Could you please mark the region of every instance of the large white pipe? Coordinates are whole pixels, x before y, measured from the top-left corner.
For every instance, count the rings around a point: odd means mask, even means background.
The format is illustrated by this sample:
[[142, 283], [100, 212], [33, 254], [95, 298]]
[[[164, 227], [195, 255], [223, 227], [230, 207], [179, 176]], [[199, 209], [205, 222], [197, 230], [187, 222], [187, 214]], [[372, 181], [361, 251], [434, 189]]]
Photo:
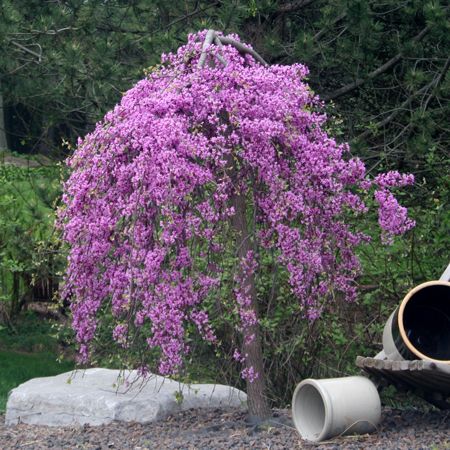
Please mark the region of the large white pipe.
[[378, 392], [374, 384], [367, 378], [359, 376], [324, 379], [306, 379], [297, 386], [293, 395], [292, 406], [292, 416], [296, 428], [303, 438], [310, 441], [319, 442], [338, 435], [357, 434], [363, 434], [375, 431], [381, 416], [381, 405]]
[[[381, 418], [381, 405], [378, 392], [374, 384], [367, 378], [359, 376], [324, 379], [320, 380], [308, 379], [301, 382], [294, 391], [292, 403], [292, 417], [297, 430], [304, 439], [317, 442], [339, 435], [368, 433], [375, 430]], [[410, 359], [424, 359], [450, 364], [450, 264], [439, 280], [421, 284], [410, 291], [386, 322], [383, 334], [383, 351], [375, 357], [397, 360]]]
[[441, 279], [420, 284], [410, 291], [391, 315], [385, 325], [383, 333], [383, 352], [376, 358], [396, 360], [428, 360], [436, 362], [450, 364], [450, 282]]

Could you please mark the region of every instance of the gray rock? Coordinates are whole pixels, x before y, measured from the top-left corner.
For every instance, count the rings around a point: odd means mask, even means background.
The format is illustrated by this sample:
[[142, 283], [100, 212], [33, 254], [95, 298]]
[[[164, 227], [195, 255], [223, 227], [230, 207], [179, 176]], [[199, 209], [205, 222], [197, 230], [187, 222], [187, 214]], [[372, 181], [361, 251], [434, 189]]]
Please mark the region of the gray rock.
[[163, 419], [172, 413], [193, 408], [211, 408], [246, 407], [247, 396], [244, 392], [229, 386], [213, 384], [193, 384], [189, 385], [156, 375], [152, 375], [145, 379], [139, 378], [136, 371], [123, 371], [98, 368], [93, 368], [82, 371], [69, 372], [56, 376], [29, 380], [11, 391], [7, 404], [5, 421], [8, 426], [22, 423], [52, 426], [80, 426], [84, 424], [95, 425], [107, 424], [115, 420], [121, 421], [146, 423]]

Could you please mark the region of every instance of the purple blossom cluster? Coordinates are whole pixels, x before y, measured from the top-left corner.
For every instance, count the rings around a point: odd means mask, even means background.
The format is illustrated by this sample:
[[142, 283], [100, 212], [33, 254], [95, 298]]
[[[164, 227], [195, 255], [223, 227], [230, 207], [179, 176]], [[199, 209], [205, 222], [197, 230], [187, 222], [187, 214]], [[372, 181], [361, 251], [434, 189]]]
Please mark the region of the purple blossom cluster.
[[[197, 68], [206, 31], [189, 36], [188, 43], [173, 54], [163, 55], [161, 64], [125, 94], [121, 102], [81, 141], [68, 163], [71, 174], [64, 187], [63, 204], [58, 217], [64, 237], [70, 248], [64, 294], [71, 302], [74, 327], [82, 359], [86, 360], [97, 329], [100, 309], [108, 304], [116, 322], [112, 337], [121, 346], [125, 346], [134, 330], [145, 330], [148, 347], [161, 349], [160, 374], [170, 374], [176, 372], [189, 348], [186, 329], [192, 323], [206, 341], [217, 342], [205, 305], [206, 300], [219, 292], [221, 273], [220, 258], [226, 244], [222, 238], [235, 212], [231, 200], [237, 194], [250, 199], [256, 217], [255, 248], [273, 249], [288, 272], [292, 291], [302, 306], [305, 316], [312, 320], [320, 316], [323, 302], [337, 289], [350, 301], [355, 298], [355, 278], [360, 267], [354, 249], [365, 238], [349, 221], [350, 214], [365, 215], [367, 208], [360, 194], [376, 187], [375, 198], [379, 205], [379, 222], [386, 238], [404, 232], [414, 225], [389, 189], [411, 183], [412, 177], [390, 172], [368, 181], [364, 165], [358, 158], [351, 158], [347, 144], [339, 144], [322, 129], [326, 118], [320, 111], [320, 103], [303, 80], [309, 71], [301, 64], [265, 67], [230, 45], [209, 48], [205, 68]], [[239, 279], [235, 279], [234, 300], [241, 331], [256, 324], [256, 313], [251, 309], [247, 293], [239, 288]], [[257, 275], [259, 265], [257, 252], [242, 261], [236, 260], [242, 271]], [[219, 50], [227, 65], [219, 64], [216, 55]], [[247, 367], [246, 378], [258, 376]], [[199, 256], [208, 263], [198, 264]]]

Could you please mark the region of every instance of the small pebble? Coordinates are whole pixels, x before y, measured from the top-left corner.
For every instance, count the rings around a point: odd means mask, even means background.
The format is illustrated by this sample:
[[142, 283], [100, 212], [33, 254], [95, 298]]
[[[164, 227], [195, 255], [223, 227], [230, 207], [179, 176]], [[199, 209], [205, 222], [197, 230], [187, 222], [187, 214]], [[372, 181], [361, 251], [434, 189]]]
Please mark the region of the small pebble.
[[274, 415], [280, 425], [276, 427], [271, 426], [249, 427], [246, 421], [246, 413], [240, 410], [189, 410], [170, 416], [164, 421], [146, 424], [116, 422], [108, 425], [73, 427], [48, 427], [21, 424], [7, 427], [4, 424], [4, 416], [0, 414], [0, 450], [24, 449], [29, 450], [45, 450], [49, 448], [103, 450], [114, 448], [126, 450], [151, 450], [162, 449], [189, 450], [268, 449], [272, 450], [295, 449], [321, 450], [394, 449], [418, 450], [425, 449], [450, 449], [450, 413], [437, 411], [403, 410], [384, 408], [381, 422], [376, 433], [357, 436], [336, 437], [318, 445], [302, 440], [293, 425], [290, 410], [275, 410]]

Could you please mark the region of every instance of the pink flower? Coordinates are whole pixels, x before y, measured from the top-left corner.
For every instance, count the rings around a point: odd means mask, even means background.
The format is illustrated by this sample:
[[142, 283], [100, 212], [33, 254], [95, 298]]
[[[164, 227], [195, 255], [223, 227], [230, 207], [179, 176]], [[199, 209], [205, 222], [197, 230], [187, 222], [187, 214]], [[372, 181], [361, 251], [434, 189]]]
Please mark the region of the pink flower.
[[[213, 299], [219, 299], [244, 336], [251, 336], [258, 323], [251, 296], [249, 280], [258, 276], [266, 261], [261, 255], [272, 250], [277, 259], [271, 263], [281, 264], [287, 269], [292, 296], [301, 305], [306, 319], [315, 320], [320, 316], [322, 302], [333, 297], [333, 289], [350, 301], [356, 297], [354, 282], [360, 268], [354, 248], [367, 239], [348, 218], [352, 216], [363, 217], [368, 210], [360, 191], [378, 186], [375, 197], [379, 205], [379, 222], [386, 239], [409, 230], [414, 224], [389, 190], [412, 183], [412, 176], [390, 172], [369, 180], [362, 160], [350, 158], [348, 145], [338, 143], [322, 129], [326, 116], [318, 110], [321, 104], [303, 80], [309, 70], [301, 64], [264, 67], [232, 46], [225, 44], [222, 53], [228, 64], [208, 64], [202, 69], [196, 68], [206, 31], [188, 36], [188, 43], [177, 51], [162, 56], [162, 66], [137, 83], [79, 144], [72, 157], [67, 161], [72, 173], [64, 186], [63, 205], [59, 214], [59, 225], [70, 250], [63, 294], [71, 301], [74, 326], [82, 360], [86, 361], [104, 311], [112, 311], [113, 337], [118, 346], [133, 342], [133, 336], [143, 335], [149, 349], [158, 348], [161, 353], [159, 369], [162, 374], [176, 373], [189, 349], [189, 334], [193, 328], [207, 341], [217, 343], [209, 313]], [[251, 238], [252, 248], [244, 257], [227, 256], [237, 270], [228, 280], [232, 285], [233, 299], [220, 299], [224, 271], [223, 254], [237, 255], [236, 249], [230, 252], [227, 234], [236, 211], [231, 205], [235, 195], [246, 196], [255, 231]], [[250, 381], [259, 375], [251, 367], [243, 369], [242, 376]], [[208, 61], [215, 62], [216, 47], [208, 49]]]

